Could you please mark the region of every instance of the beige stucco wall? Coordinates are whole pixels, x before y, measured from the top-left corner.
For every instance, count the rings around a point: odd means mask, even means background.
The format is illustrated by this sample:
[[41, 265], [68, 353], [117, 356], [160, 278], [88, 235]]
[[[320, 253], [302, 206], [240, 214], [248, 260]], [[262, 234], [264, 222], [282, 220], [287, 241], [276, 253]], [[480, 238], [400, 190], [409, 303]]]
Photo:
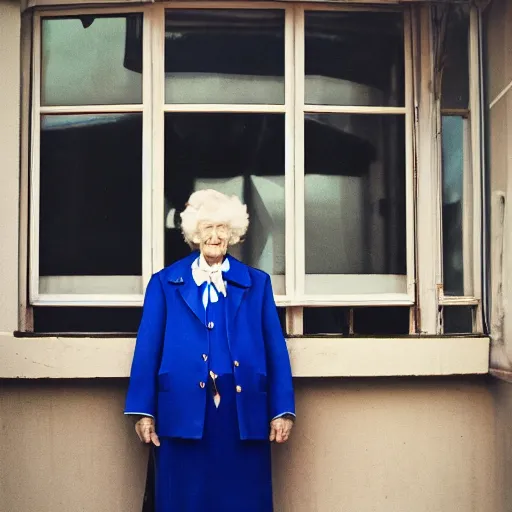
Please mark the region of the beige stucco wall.
[[495, 416], [495, 437], [496, 441], [495, 456], [495, 467], [496, 483], [497, 489], [500, 489], [499, 496], [498, 510], [502, 510], [506, 512], [512, 511], [512, 431], [511, 427], [512, 411], [512, 384], [499, 379], [495, 379], [490, 382], [489, 389], [493, 397]]
[[121, 512], [142, 511], [134, 504], [140, 501], [141, 487], [144, 483], [144, 462], [146, 455], [141, 446], [134, 441], [129, 423], [122, 414], [123, 383], [116, 381], [69, 381], [64, 385], [58, 381], [40, 381], [36, 383], [4, 380], [0, 385], [0, 512]]
[[20, 4], [14, 0], [0, 0], [0, 138], [0, 301], [0, 332], [12, 331], [17, 328], [18, 304], [18, 221], [20, 125], [19, 120], [20, 100]]
[[[277, 447], [274, 453], [274, 471], [276, 512], [454, 512], [509, 512], [499, 506], [500, 496], [495, 470], [495, 422], [494, 403], [484, 378], [470, 379], [368, 379], [303, 379], [296, 381], [298, 420], [293, 438], [287, 446]], [[129, 421], [122, 416], [125, 379], [75, 381], [3, 381], [0, 386], [0, 461], [0, 511], [5, 512], [52, 512], [59, 509], [74, 512], [139, 512], [144, 476], [144, 452], [136, 441]]]
[[[512, 252], [512, 52], [512, 0], [493, 0], [486, 10], [484, 18], [485, 48], [485, 73], [487, 92], [485, 109], [488, 117], [487, 127], [489, 144], [488, 155], [491, 209], [491, 234], [492, 332], [491, 366], [503, 370], [500, 375], [507, 380], [492, 380], [489, 387], [494, 402], [496, 451], [495, 466], [496, 484], [499, 491], [499, 510], [512, 511], [512, 431], [511, 427], [512, 409], [512, 304], [512, 260], [510, 256]], [[500, 221], [504, 216], [504, 226]]]
[[322, 381], [304, 381], [297, 383], [299, 421], [291, 443], [276, 453], [276, 510], [280, 512], [333, 511], [355, 512], [492, 511], [501, 511], [496, 501], [497, 492], [494, 479], [494, 424], [492, 402], [483, 381], [443, 380], [326, 380]]

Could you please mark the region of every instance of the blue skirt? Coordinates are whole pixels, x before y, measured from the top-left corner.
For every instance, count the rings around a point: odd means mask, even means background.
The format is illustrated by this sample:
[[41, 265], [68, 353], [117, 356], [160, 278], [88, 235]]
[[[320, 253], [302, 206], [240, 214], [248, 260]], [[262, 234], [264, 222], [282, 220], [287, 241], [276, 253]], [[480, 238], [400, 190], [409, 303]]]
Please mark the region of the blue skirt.
[[266, 441], [254, 441], [240, 440], [237, 416], [235, 384], [232, 375], [222, 375], [216, 381], [221, 398], [219, 408], [215, 407], [212, 396], [208, 395], [207, 402], [203, 438], [199, 440], [160, 437], [161, 447], [155, 450], [156, 470], [156, 512], [272, 512], [272, 493], [270, 443]]

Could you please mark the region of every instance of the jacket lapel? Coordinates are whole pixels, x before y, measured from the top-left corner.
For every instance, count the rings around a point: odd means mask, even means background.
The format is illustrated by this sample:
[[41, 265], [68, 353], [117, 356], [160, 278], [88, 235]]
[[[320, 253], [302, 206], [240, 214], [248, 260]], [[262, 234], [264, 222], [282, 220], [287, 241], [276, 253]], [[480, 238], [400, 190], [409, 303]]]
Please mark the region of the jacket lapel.
[[230, 267], [228, 271], [224, 273], [224, 279], [228, 282], [227, 295], [227, 306], [226, 313], [227, 317], [228, 333], [233, 332], [234, 322], [242, 300], [247, 290], [251, 285], [251, 279], [248, 271], [248, 267], [236, 259], [230, 256], [228, 256]]
[[[247, 290], [251, 285], [251, 280], [247, 266], [231, 256], [227, 256], [229, 260], [230, 266], [229, 270], [224, 273], [224, 278], [228, 283], [226, 317], [227, 315], [228, 336], [234, 326], [234, 321], [242, 300]], [[169, 283], [176, 286], [184, 301], [203, 325], [206, 323], [206, 314], [197, 285], [193, 280], [191, 266], [193, 262], [198, 257], [199, 253], [193, 253], [193, 257], [187, 257], [180, 266], [175, 269], [168, 277]]]
[[203, 325], [205, 325], [206, 315], [204, 307], [202, 303], [201, 296], [198, 287], [194, 281], [192, 275], [191, 266], [200, 253], [193, 253], [193, 257], [187, 257], [177, 269], [169, 275], [168, 280], [170, 284], [175, 285], [179, 294], [180, 294], [184, 301]]
[[191, 276], [185, 280], [183, 286], [178, 287], [178, 290], [184, 300], [188, 306], [202, 323], [205, 324], [206, 317], [206, 313], [203, 304], [201, 300], [201, 294], [199, 293], [199, 289], [192, 278]]

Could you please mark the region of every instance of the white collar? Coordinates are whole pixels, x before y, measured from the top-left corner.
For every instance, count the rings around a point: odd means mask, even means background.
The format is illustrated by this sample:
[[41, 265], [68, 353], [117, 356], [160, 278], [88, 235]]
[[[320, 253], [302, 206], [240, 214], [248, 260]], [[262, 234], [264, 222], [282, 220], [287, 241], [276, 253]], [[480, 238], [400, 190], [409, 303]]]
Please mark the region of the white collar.
[[205, 309], [209, 301], [214, 303], [218, 301], [218, 296], [217, 292], [221, 293], [225, 298], [227, 294], [226, 287], [222, 273], [229, 271], [230, 267], [229, 259], [225, 258], [222, 264], [209, 266], [202, 254], [194, 260], [191, 266], [192, 272], [192, 276], [197, 286], [201, 286], [205, 281], [207, 284], [203, 293], [203, 304]]

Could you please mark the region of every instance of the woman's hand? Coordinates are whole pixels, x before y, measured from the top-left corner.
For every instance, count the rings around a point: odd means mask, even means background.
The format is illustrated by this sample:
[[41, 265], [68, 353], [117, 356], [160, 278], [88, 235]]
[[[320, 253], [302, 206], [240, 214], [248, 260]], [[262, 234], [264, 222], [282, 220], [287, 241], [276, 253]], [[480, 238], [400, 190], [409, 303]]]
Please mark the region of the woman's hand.
[[135, 425], [135, 429], [140, 441], [147, 444], [152, 442], [156, 446], [160, 446], [160, 442], [157, 433], [156, 435], [155, 424], [154, 419], [150, 417], [142, 417]]
[[270, 426], [270, 433], [269, 440], [272, 442], [283, 443], [287, 441], [294, 423], [292, 419], [280, 417], [271, 421]]

